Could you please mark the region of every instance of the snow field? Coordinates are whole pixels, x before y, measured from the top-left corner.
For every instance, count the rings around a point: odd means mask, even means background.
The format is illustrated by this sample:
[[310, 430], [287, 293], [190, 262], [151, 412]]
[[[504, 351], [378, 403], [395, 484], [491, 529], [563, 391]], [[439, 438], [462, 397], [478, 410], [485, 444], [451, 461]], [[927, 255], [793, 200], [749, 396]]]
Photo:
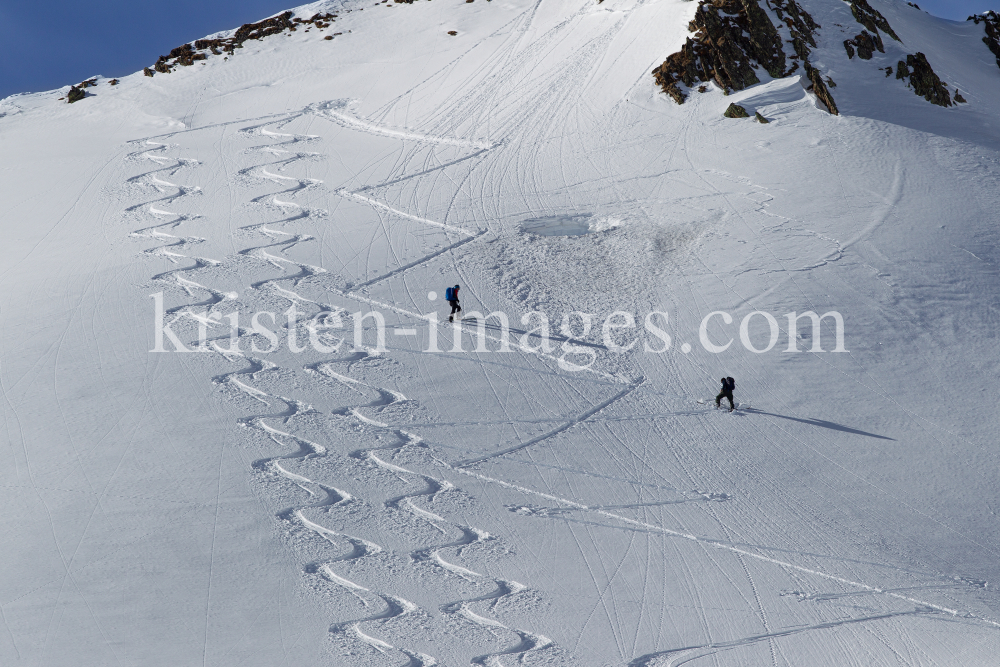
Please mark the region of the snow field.
[[[4, 275], [2, 384], [9, 459], [5, 481], [10, 567], [0, 602], [8, 637], [0, 655], [33, 664], [281, 664], [393, 665], [990, 664], [997, 642], [992, 416], [967, 397], [988, 387], [996, 369], [995, 135], [971, 132], [989, 104], [943, 111], [868, 74], [835, 77], [842, 118], [823, 113], [794, 79], [767, 82], [724, 100], [715, 90], [678, 107], [654, 90], [648, 71], [683, 40], [692, 5], [678, 2], [494, 3], [417, 5], [352, 13], [324, 59], [304, 34], [248, 46], [234, 59], [145, 81], [132, 76], [76, 119], [33, 98], [0, 128], [13, 161], [4, 188], [12, 216]], [[464, 306], [490, 312], [669, 312], [674, 344], [667, 353], [599, 354], [592, 372], [567, 373], [549, 356], [515, 351], [426, 354], [426, 314], [443, 308], [426, 293], [461, 283]], [[208, 312], [279, 315], [292, 305], [306, 315], [379, 309], [387, 319], [387, 349], [252, 353], [250, 330], [240, 331], [241, 353], [228, 352], [228, 326], [213, 327]], [[708, 312], [807, 311], [845, 313], [849, 354], [707, 353], [695, 344], [698, 325]], [[161, 294], [180, 341], [196, 341], [200, 322], [216, 335], [209, 352], [153, 354], [153, 293]], [[939, 23], [878, 3], [903, 39], [925, 40], [932, 65], [952, 51]], [[571, 214], [621, 220], [615, 227], [573, 237], [537, 237], [521, 230], [523, 220]], [[733, 375], [754, 409], [729, 415], [696, 404], [714, 395], [719, 375]], [[720, 111], [734, 99], [776, 119], [768, 126], [725, 120]], [[986, 64], [943, 63], [943, 79], [988, 80]], [[821, 25], [850, 20], [848, 5], [813, 2]], [[819, 57], [845, 60], [839, 40], [827, 35]], [[722, 343], [739, 331], [719, 325], [710, 334]], [[441, 349], [450, 348], [452, 328], [437, 328]], [[987, 84], [962, 94], [991, 96]]]

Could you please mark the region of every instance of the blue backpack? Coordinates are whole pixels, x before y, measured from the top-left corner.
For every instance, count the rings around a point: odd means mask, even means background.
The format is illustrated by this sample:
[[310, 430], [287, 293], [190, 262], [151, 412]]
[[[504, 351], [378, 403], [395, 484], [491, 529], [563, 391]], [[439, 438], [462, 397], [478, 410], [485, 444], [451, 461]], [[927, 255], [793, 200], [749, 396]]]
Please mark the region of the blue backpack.
[[447, 301], [451, 301], [455, 299], [454, 292], [454, 288], [452, 287], [448, 287], [447, 289], [446, 287], [445, 298]]

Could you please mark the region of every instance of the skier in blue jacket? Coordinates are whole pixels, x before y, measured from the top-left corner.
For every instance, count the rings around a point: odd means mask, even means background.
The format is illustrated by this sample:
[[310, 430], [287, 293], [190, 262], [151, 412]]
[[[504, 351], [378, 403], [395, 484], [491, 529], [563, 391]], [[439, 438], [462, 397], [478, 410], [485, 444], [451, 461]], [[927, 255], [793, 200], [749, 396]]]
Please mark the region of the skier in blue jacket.
[[446, 299], [453, 308], [449, 317], [449, 322], [453, 321], [454, 314], [457, 312], [461, 312], [462, 308], [459, 304], [459, 285], [456, 285], [452, 288], [446, 288]]

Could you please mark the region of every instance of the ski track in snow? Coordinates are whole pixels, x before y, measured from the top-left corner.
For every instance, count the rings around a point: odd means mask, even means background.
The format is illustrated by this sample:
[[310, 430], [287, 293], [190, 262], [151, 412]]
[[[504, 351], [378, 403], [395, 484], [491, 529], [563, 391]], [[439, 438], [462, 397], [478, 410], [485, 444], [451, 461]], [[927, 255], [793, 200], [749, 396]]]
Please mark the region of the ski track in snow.
[[182, 275], [207, 267], [220, 265], [221, 261], [209, 258], [182, 254], [176, 251], [205, 241], [202, 237], [178, 236], [161, 231], [164, 226], [173, 229], [199, 216], [177, 214], [156, 206], [165, 202], [173, 203], [182, 198], [201, 193], [201, 188], [197, 186], [183, 186], [161, 178], [158, 174], [166, 172], [166, 178], [174, 178], [181, 169], [200, 165], [199, 161], [186, 158], [175, 158], [154, 154], [154, 151], [164, 152], [172, 145], [148, 140], [131, 142], [141, 148], [127, 155], [126, 160], [148, 160], [163, 166], [127, 179], [128, 184], [148, 184], [164, 194], [167, 188], [177, 189], [175, 193], [149, 201], [127, 207], [124, 214], [143, 212], [158, 222], [133, 231], [131, 237], [171, 241], [144, 251], [147, 255], [164, 257], [173, 264], [179, 264], [181, 260], [193, 260], [193, 265], [180, 267], [156, 274], [151, 279], [155, 281], [163, 281], [181, 288], [189, 297], [195, 297], [195, 291], [207, 292], [208, 298], [203, 301], [185, 304], [166, 309], [165, 314], [176, 316], [172, 321], [185, 316], [208, 325], [213, 324], [203, 315], [193, 312], [192, 308], [209, 308], [224, 301], [237, 298], [237, 293], [223, 292], [197, 282]]
[[[313, 502], [287, 508], [276, 515], [281, 520], [297, 524], [319, 538], [339, 549], [347, 548], [338, 556], [307, 564], [304, 569], [306, 573], [316, 574], [354, 597], [365, 607], [372, 607], [373, 598], [381, 600], [385, 607], [381, 612], [358, 619], [334, 624], [328, 629], [332, 633], [348, 633], [378, 651], [383, 653], [394, 648], [407, 656], [414, 667], [430, 667], [438, 663], [433, 657], [419, 652], [399, 647], [365, 633], [362, 626], [369, 623], [377, 623], [404, 616], [418, 610], [417, 605], [398, 596], [374, 592], [336, 572], [335, 565], [381, 554], [385, 551], [383, 547], [367, 539], [331, 529], [306, 517], [306, 510], [343, 508], [355, 499], [352, 495], [335, 487], [318, 483], [300, 474], [290, 471], [281, 465], [286, 461], [303, 461], [311, 457], [321, 457], [327, 455], [326, 447], [270, 425], [264, 419], [280, 419], [286, 423], [294, 417], [313, 411], [293, 399], [279, 398], [287, 407], [284, 411], [271, 415], [258, 415], [246, 419], [242, 422], [261, 431], [277, 444], [287, 448], [287, 439], [295, 443], [297, 449], [291, 453], [268, 458], [254, 463], [255, 469], [276, 474], [308, 493]], [[255, 394], [270, 397], [260, 390], [253, 390]], [[226, 381], [236, 382], [230, 375]]]
[[[335, 192], [342, 197], [365, 203], [380, 211], [399, 217], [460, 234], [474, 238], [482, 235], [486, 230], [474, 231], [403, 211], [392, 207], [362, 193], [377, 187], [382, 187], [442, 169], [465, 160], [473, 159], [495, 148], [499, 145], [456, 138], [419, 133], [385, 127], [359, 118], [344, 111], [351, 105], [351, 100], [335, 100], [312, 105], [308, 110], [347, 128], [375, 135], [434, 145], [446, 145], [472, 149], [476, 151], [469, 155], [414, 174], [411, 174], [376, 185], [363, 187], [353, 191], [343, 188]], [[394, 273], [399, 273], [445, 252], [452, 248], [446, 248], [440, 251], [400, 269]], [[393, 273], [356, 287], [356, 289], [396, 274]], [[459, 242], [451, 247], [456, 247], [463, 242]]]
[[334, 100], [313, 105], [309, 108], [316, 114], [329, 118], [335, 122], [351, 129], [356, 129], [372, 134], [405, 140], [410, 140], [419, 142], [462, 147], [482, 150], [494, 148], [496, 144], [449, 137], [418, 133], [405, 130], [390, 128], [367, 121], [345, 112], [351, 104], [351, 100]]
[[460, 534], [458, 539], [435, 545], [422, 547], [409, 553], [413, 563], [429, 562], [467, 581], [479, 584], [489, 580], [495, 589], [489, 594], [442, 604], [439, 608], [444, 613], [458, 615], [477, 625], [513, 633], [518, 638], [514, 645], [502, 651], [473, 657], [470, 664], [487, 665], [499, 664], [496, 659], [505, 655], [518, 656], [519, 660], [529, 651], [539, 651], [552, 645], [552, 641], [544, 636], [508, 626], [494, 619], [482, 616], [473, 610], [472, 604], [488, 602], [488, 611], [492, 612], [501, 601], [527, 589], [524, 585], [516, 582], [492, 578], [447, 560], [443, 554], [446, 550], [460, 557], [464, 549], [493, 539], [487, 531], [475, 527], [456, 523], [415, 504], [415, 499], [425, 498], [429, 505], [441, 494], [460, 489], [449, 481], [402, 467], [388, 460], [383, 453], [396, 454], [409, 447], [421, 447], [422, 439], [415, 434], [391, 427], [375, 418], [362, 414], [361, 409], [372, 409], [378, 412], [409, 400], [399, 392], [369, 385], [334, 371], [330, 362], [312, 365], [308, 370], [346, 384], [365, 387], [377, 394], [378, 398], [370, 402], [341, 409], [334, 413], [352, 417], [362, 424], [385, 431], [395, 438], [395, 442], [387, 446], [357, 450], [348, 455], [358, 460], [365, 461], [396, 474], [420, 481], [424, 487], [416, 491], [391, 498], [383, 502], [387, 508], [404, 509], [446, 535], [444, 524]]
[[[386, 509], [405, 511], [426, 522], [443, 534], [447, 534], [446, 526], [459, 534], [458, 538], [440, 544], [422, 547], [410, 553], [412, 563], [431, 562], [446, 572], [471, 582], [490, 580], [481, 574], [450, 561], [445, 556], [453, 551], [459, 558], [465, 548], [492, 539], [487, 531], [455, 523], [418, 505], [415, 500], [425, 498], [431, 504], [439, 494], [457, 490], [450, 482], [401, 467], [386, 459], [384, 453], [395, 453], [407, 447], [419, 446], [420, 436], [404, 431], [391, 429], [384, 423], [365, 414], [366, 410], [380, 411], [408, 400], [397, 391], [370, 386], [333, 370], [328, 362], [307, 366], [305, 370], [357, 387], [363, 387], [375, 393], [375, 400], [341, 409], [333, 413], [354, 420], [365, 426], [390, 431], [397, 442], [386, 447], [358, 450], [350, 454], [351, 458], [421, 482], [423, 489], [385, 500]], [[527, 631], [509, 628], [498, 621], [478, 615], [470, 608], [473, 603], [490, 600], [490, 611], [502, 600], [526, 589], [521, 583], [491, 580], [496, 592], [489, 595], [445, 604], [440, 609], [445, 613], [461, 615], [474, 623], [511, 632], [517, 637], [516, 643], [503, 651], [472, 657], [472, 664], [493, 665], [501, 655], [520, 655], [552, 645], [549, 639]], [[364, 634], [358, 626], [363, 623], [394, 618], [410, 612], [412, 605], [395, 596], [379, 594], [386, 608], [383, 612], [366, 618], [333, 626], [330, 631], [346, 631], [349, 627], [357, 638], [379, 651], [391, 648], [390, 644]], [[482, 235], [406, 214], [402, 215], [420, 222], [462, 232], [470, 237], [365, 283], [353, 286], [352, 290], [373, 284], [437, 257]], [[240, 254], [267, 258], [273, 264], [276, 256], [262, 253], [263, 248], [280, 247], [283, 252], [306, 237], [282, 232], [292, 238], [242, 250]], [[404, 650], [411, 660], [411, 665], [434, 664], [428, 656]], [[278, 280], [293, 279], [293, 286], [306, 274], [253, 283], [255, 289]], [[286, 181], [261, 168], [252, 173], [277, 181]], [[276, 232], [260, 224], [254, 229], [273, 238]], [[290, 137], [260, 128], [261, 135]], [[368, 353], [358, 353], [351, 361], [361, 361]], [[248, 423], [263, 425], [262, 417], [256, 417]], [[346, 586], [352, 594], [358, 595], [352, 582]], [[364, 198], [378, 208], [382, 206], [376, 201]], [[285, 298], [296, 300], [283, 290]], [[286, 421], [292, 416], [281, 413]], [[292, 456], [302, 455], [302, 449]], [[331, 574], [328, 564], [323, 567]], [[304, 268], [318, 268], [300, 264]], [[309, 299], [298, 297], [303, 303]], [[298, 206], [287, 202], [285, 206]]]
[[[311, 407], [295, 399], [271, 395], [252, 385], [261, 374], [279, 370], [274, 363], [232, 352], [211, 341], [213, 349], [229, 359], [242, 358], [249, 362], [249, 367], [216, 376], [212, 382], [227, 386], [269, 407], [284, 406], [278, 412], [256, 415], [239, 420], [244, 427], [258, 431], [282, 449], [294, 451], [254, 462], [253, 469], [285, 479], [307, 493], [312, 501], [288, 508], [277, 513], [278, 520], [298, 525], [344, 552], [339, 555], [305, 567], [308, 573], [315, 574], [355, 597], [367, 608], [372, 605], [368, 589], [336, 573], [332, 567], [336, 564], [376, 555], [384, 551], [383, 547], [369, 540], [332, 530], [308, 518], [306, 510], [343, 508], [354, 500], [350, 494], [334, 487], [318, 483], [281, 465], [327, 455], [325, 446], [290, 432], [285, 425], [296, 416], [315, 413]], [[131, 183], [149, 179], [157, 189], [176, 188], [177, 193], [129, 207], [125, 213], [144, 211], [157, 219], [169, 217], [165, 222], [143, 228], [132, 233], [135, 237], [172, 240], [163, 246], [147, 250], [146, 254], [166, 256], [174, 264], [181, 258], [194, 260], [195, 264], [154, 275], [153, 280], [172, 279], [192, 297], [195, 289], [209, 292], [208, 300], [167, 309], [167, 314], [184, 313], [209, 326], [216, 324], [204, 314], [191, 312], [191, 308], [208, 307], [235, 296], [195, 282], [182, 274], [210, 266], [220, 266], [219, 261], [182, 255], [175, 251], [205, 240], [194, 237], [180, 237], [160, 231], [161, 227], [175, 228], [190, 218], [158, 208], [154, 205], [172, 202], [201, 189], [180, 187], [155, 175], [166, 170], [172, 176], [183, 167], [197, 165], [197, 161], [174, 159], [152, 154], [151, 150], [164, 151], [170, 145], [146, 141], [157, 148], [130, 154], [131, 159], [144, 158], [165, 166], [132, 178]], [[291, 279], [296, 283], [302, 277], [325, 272], [322, 268], [298, 263], [267, 253], [267, 248], [280, 248], [281, 253], [312, 237], [291, 234], [258, 225], [250, 228], [272, 239], [283, 236], [291, 238], [244, 250], [239, 254], [262, 259], [279, 268], [285, 263], [300, 266], [299, 274], [260, 282], [250, 287]], [[361, 629], [364, 624], [402, 616], [416, 610], [417, 606], [397, 596], [373, 594], [387, 606], [384, 611], [369, 617], [330, 627], [331, 633], [346, 631], [382, 653], [394, 646], [368, 635]], [[272, 181], [295, 181], [297, 185], [282, 192], [287, 196], [305, 189], [311, 184], [278, 175], [261, 168], [251, 172]], [[431, 667], [437, 663], [432, 656], [400, 648], [412, 667]], [[264, 136], [291, 137], [290, 142], [298, 141], [296, 136], [270, 132], [263, 127], [258, 133]], [[277, 206], [302, 209], [298, 205], [272, 196], [271, 200]], [[268, 224], [275, 225], [309, 217], [309, 212]], [[272, 422], [281, 422], [282, 428], [275, 427]], [[238, 337], [250, 333], [240, 330]], [[276, 286], [278, 293], [287, 292]]]
[[[350, 547], [339, 556], [305, 566], [308, 573], [318, 573], [326, 580], [349, 593], [368, 608], [378, 598], [385, 609], [375, 614], [330, 626], [330, 633], [347, 633], [381, 653], [396, 648], [409, 658], [412, 667], [437, 665], [433, 657], [398, 647], [365, 633], [362, 626], [405, 616], [417, 609], [416, 605], [396, 595], [373, 592], [333, 571], [335, 564], [376, 555], [385, 549], [366, 539], [331, 530], [307, 518], [305, 511], [320, 508], [330, 510], [343, 507], [353, 501], [352, 495], [331, 486], [320, 484], [281, 465], [328, 455], [325, 446], [292, 433], [287, 424], [296, 417], [313, 413], [313, 408], [297, 400], [268, 393], [254, 386], [262, 374], [279, 370], [273, 363], [229, 351], [211, 340], [213, 348], [228, 359], [243, 358], [249, 366], [217, 376], [212, 380], [278, 411], [242, 418], [239, 424], [259, 432], [287, 452], [254, 462], [253, 469], [282, 478], [308, 493], [311, 502], [290, 507], [278, 513], [280, 521], [294, 523], [335, 546]], [[493, 539], [485, 530], [453, 523], [415, 503], [420, 497], [432, 502], [438, 495], [456, 489], [451, 483], [398, 466], [379, 456], [383, 450], [396, 450], [419, 443], [418, 435], [395, 430], [399, 442], [388, 447], [356, 451], [350, 456], [361, 465], [374, 465], [400, 476], [422, 480], [424, 489], [384, 501], [387, 510], [406, 511], [446, 535], [449, 529], [457, 532], [459, 538], [413, 550], [410, 555], [412, 564], [429, 562], [448, 575], [454, 575], [471, 582], [492, 581], [493, 593], [441, 605], [442, 613], [458, 615], [478, 625], [511, 632], [517, 640], [506, 650], [470, 658], [472, 664], [495, 665], [500, 655], [518, 656], [550, 646], [551, 640], [527, 631], [507, 628], [504, 624], [476, 613], [471, 605], [487, 601], [491, 611], [501, 600], [525, 590], [523, 584], [493, 579], [445, 559], [448, 552], [460, 556], [464, 548]], [[298, 267], [300, 272], [252, 283], [251, 289], [271, 288], [276, 296], [297, 303], [315, 303], [276, 284], [288, 280], [295, 286], [301, 279], [325, 273], [324, 269], [288, 259], [282, 255], [297, 244], [313, 240], [311, 236], [272, 228], [310, 217], [310, 212], [293, 201], [279, 200], [278, 195], [290, 197], [320, 183], [288, 177], [262, 166], [243, 170], [240, 175], [265, 179], [281, 185], [294, 184], [281, 192], [252, 199], [251, 203], [267, 203], [296, 212], [290, 218], [243, 228], [266, 236], [271, 243], [241, 249], [237, 255], [256, 258], [283, 269], [285, 264]], [[321, 364], [305, 369], [371, 389], [379, 396], [373, 401], [343, 409], [339, 414], [367, 426], [384, 429], [389, 427], [363, 414], [365, 409], [380, 409], [407, 400], [396, 391], [371, 387], [336, 373]], [[190, 280], [180, 274], [209, 266], [218, 266], [219, 262], [195, 258], [195, 266], [174, 269], [154, 276], [158, 281], [171, 277], [191, 295], [194, 288], [208, 291], [211, 297], [204, 302], [174, 307], [172, 313], [193, 308], [213, 305], [231, 296]], [[358, 289], [382, 281], [478, 238], [483, 232], [473, 233], [408, 215], [431, 225], [461, 231], [470, 237], [354, 288]], [[264, 126], [243, 133], [283, 139], [282, 144], [299, 142], [300, 136], [270, 131]], [[165, 247], [180, 248], [196, 241], [176, 238]], [[152, 215], [169, 215], [164, 211], [148, 206]], [[178, 215], [169, 222], [175, 227], [184, 221]], [[299, 158], [295, 157], [278, 161], [282, 166]], [[154, 228], [141, 235], [163, 234]], [[240, 329], [238, 338], [249, 334]], [[179, 191], [172, 199], [185, 195]]]
[[[292, 473], [281, 466], [281, 461], [291, 459], [298, 461], [327, 455], [326, 447], [274, 427], [264, 420], [279, 418], [286, 425], [294, 416], [311, 413], [313, 408], [303, 406], [293, 399], [280, 397], [288, 409], [274, 415], [259, 415], [243, 420], [244, 424], [257, 428], [281, 446], [288, 439], [298, 446], [297, 452], [259, 461], [254, 467], [269, 469], [306, 491], [315, 502], [289, 508], [279, 513], [279, 519], [294, 522], [333, 545], [348, 543], [349, 550], [337, 557], [305, 565], [306, 573], [318, 574], [369, 608], [377, 598], [384, 607], [382, 611], [355, 620], [332, 624], [328, 630], [333, 634], [344, 634], [352, 636], [380, 653], [395, 649], [407, 656], [410, 667], [431, 667], [438, 662], [431, 656], [394, 645], [364, 632], [364, 625], [403, 617], [418, 610], [417, 605], [397, 595], [375, 592], [335, 572], [335, 564], [378, 555], [385, 551], [383, 547], [367, 539], [332, 530], [308, 518], [305, 510], [317, 508], [342, 508], [354, 499], [347, 492], [317, 483], [297, 473]], [[313, 302], [279, 286], [280, 281], [291, 281], [295, 287], [301, 279], [325, 273], [324, 269], [270, 253], [267, 249], [274, 249], [282, 255], [297, 244], [312, 240], [313, 236], [272, 229], [277, 226], [312, 218], [314, 213], [293, 201], [280, 200], [277, 195], [292, 197], [310, 187], [318, 186], [321, 181], [298, 179], [271, 171], [266, 166], [247, 169], [243, 173], [281, 184], [295, 183], [284, 191], [253, 198], [250, 203], [268, 202], [282, 209], [296, 211], [292, 216], [278, 221], [243, 227], [269, 238], [272, 243], [241, 249], [237, 255], [258, 258], [282, 270], [285, 264], [299, 267], [298, 273], [251, 283], [251, 289], [271, 288], [276, 296], [301, 304]], [[245, 136], [257, 135], [277, 140], [277, 144], [265, 146], [261, 150], [277, 155], [286, 150], [274, 146], [288, 146], [314, 137], [271, 131], [265, 125], [240, 132]], [[262, 391], [243, 384], [231, 373], [224, 380], [260, 400], [270, 398]], [[262, 366], [266, 362], [254, 360], [250, 368], [236, 372], [256, 381], [257, 374], [272, 369]], [[303, 157], [301, 153], [273, 164], [283, 167]], [[325, 307], [326, 312], [333, 312], [332, 307]]]
[[611, 397], [601, 402], [579, 415], [549, 431], [526, 442], [503, 449], [486, 455], [464, 460], [454, 463], [454, 467], [462, 468], [470, 466], [512, 453], [523, 450], [568, 430], [585, 421], [602, 410], [631, 393], [643, 383], [644, 379], [640, 378], [631, 383], [627, 387]]

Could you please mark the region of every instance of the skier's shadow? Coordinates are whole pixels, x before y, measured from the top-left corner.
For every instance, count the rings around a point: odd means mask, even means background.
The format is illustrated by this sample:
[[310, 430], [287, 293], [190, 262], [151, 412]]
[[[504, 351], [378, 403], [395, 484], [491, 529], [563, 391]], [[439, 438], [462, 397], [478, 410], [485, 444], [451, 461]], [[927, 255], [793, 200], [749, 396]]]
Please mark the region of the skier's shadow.
[[813, 419], [805, 419], [772, 413], [767, 412], [750, 407], [743, 409], [743, 412], [771, 416], [798, 422], [806, 424], [865, 436], [880, 439], [895, 441], [894, 438], [871, 433], [823, 420]]

